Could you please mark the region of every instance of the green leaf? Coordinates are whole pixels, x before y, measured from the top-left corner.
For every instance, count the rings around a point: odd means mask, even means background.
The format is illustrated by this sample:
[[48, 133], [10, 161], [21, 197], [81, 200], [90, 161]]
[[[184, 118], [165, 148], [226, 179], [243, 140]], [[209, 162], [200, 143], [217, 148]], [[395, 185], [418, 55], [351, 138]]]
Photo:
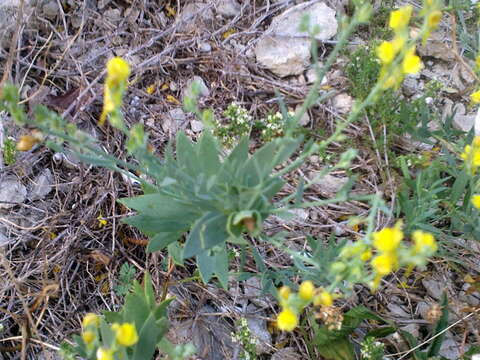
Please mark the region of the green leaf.
[[322, 346], [317, 347], [317, 349], [322, 356], [328, 360], [355, 360], [355, 355], [354, 351], [353, 346], [349, 340], [345, 339], [338, 339], [340, 340], [335, 340], [328, 343]]
[[200, 139], [198, 146], [198, 156], [199, 166], [201, 167], [202, 171], [211, 176], [216, 175], [218, 172], [221, 166], [217, 147], [218, 145], [215, 139], [210, 132], [206, 131]]
[[197, 263], [199, 271], [203, 281], [207, 283], [215, 274], [219, 280], [222, 287], [227, 288], [228, 284], [228, 257], [227, 252], [225, 246], [221, 246], [221, 250], [213, 251], [206, 251], [202, 253], [197, 255]]
[[185, 244], [183, 252], [183, 258], [185, 259], [199, 254], [215, 246], [225, 242], [228, 239], [229, 235], [226, 229], [227, 225], [227, 217], [223, 214], [212, 212], [208, 212], [195, 222]]
[[122, 220], [123, 223], [133, 226], [145, 233], [145, 234], [150, 235], [157, 233], [164, 232], [172, 233], [176, 232], [182, 233], [187, 231], [190, 226], [190, 219], [177, 219], [179, 220], [164, 219], [154, 216], [140, 215], [136, 215]]
[[134, 345], [132, 360], [141, 360], [152, 359], [155, 351], [158, 340], [154, 334], [157, 334], [159, 329], [156, 323], [156, 319], [154, 317], [151, 313], [139, 329], [137, 330], [139, 339], [138, 343]]
[[385, 337], [396, 332], [397, 330], [395, 327], [391, 326], [387, 326], [385, 327], [381, 327], [371, 330], [367, 333], [365, 337], [368, 337], [381, 338]]
[[149, 241], [147, 248], [147, 253], [151, 253], [162, 250], [166, 247], [172, 243], [176, 241], [182, 236], [183, 232], [162, 232], [155, 234]]
[[452, 189], [451, 193], [450, 200], [452, 204], [456, 204], [464, 192], [467, 185], [470, 177], [464, 172], [466, 171], [462, 171], [456, 179], [453, 185], [452, 184]]

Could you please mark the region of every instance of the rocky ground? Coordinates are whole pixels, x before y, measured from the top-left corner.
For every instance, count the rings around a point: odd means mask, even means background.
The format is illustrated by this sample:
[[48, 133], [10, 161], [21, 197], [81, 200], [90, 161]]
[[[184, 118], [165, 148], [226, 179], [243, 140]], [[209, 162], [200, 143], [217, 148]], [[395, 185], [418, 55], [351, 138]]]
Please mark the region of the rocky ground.
[[[196, 79], [202, 84], [200, 106], [212, 108], [220, 120], [228, 104], [235, 102], [247, 108], [255, 119], [277, 110], [275, 90], [280, 92], [291, 110], [302, 102], [315, 76], [311, 68], [310, 40], [297, 30], [302, 13], [309, 12], [312, 21], [322, 25], [318, 38], [320, 61], [333, 49], [338, 29], [337, 14], [350, 11], [345, 0], [314, 1], [272, 0], [243, 1], [229, 0], [203, 1], [101, 0], [0, 0], [0, 62], [3, 79], [19, 85], [23, 101], [30, 110], [37, 104], [45, 104], [100, 140], [110, 153], [125, 158], [124, 139], [111, 128], [96, 126], [101, 108], [102, 83], [106, 61], [113, 56], [124, 56], [132, 65], [131, 85], [124, 103], [127, 123], [143, 122], [159, 157], [170, 138], [181, 129], [194, 139], [202, 132], [203, 124], [181, 108], [181, 100], [190, 83]], [[246, 318], [251, 332], [258, 339], [257, 354], [262, 359], [308, 359], [304, 337], [282, 334], [272, 328], [270, 320], [277, 311], [275, 299], [262, 293], [261, 277], [239, 282], [232, 279], [229, 291], [192, 281], [179, 282], [192, 276], [193, 267], [176, 268], [171, 274], [164, 253], [146, 254], [143, 245], [130, 239], [144, 239], [140, 233], [119, 223], [125, 212], [115, 199], [139, 193], [139, 187], [115, 173], [80, 163], [72, 153], [58, 154], [38, 145], [26, 153], [17, 153], [15, 162], [5, 163], [6, 146], [28, 130], [16, 127], [6, 114], [0, 114], [0, 220], [1, 273], [4, 280], [0, 287], [0, 323], [5, 327], [0, 337], [0, 358], [15, 359], [25, 355], [30, 359], [56, 359], [55, 350], [64, 339], [77, 332], [83, 313], [117, 308], [123, 301], [117, 290], [120, 267], [127, 262], [140, 278], [143, 271], [150, 270], [158, 290], [168, 281], [173, 284], [168, 291], [178, 296], [171, 309], [172, 328], [169, 335], [173, 341], [193, 341], [202, 359], [236, 359], [241, 350], [232, 337], [237, 319]], [[441, 354], [449, 359], [457, 359], [478, 337], [478, 316], [469, 315], [480, 306], [480, 292], [473, 291], [449, 262], [437, 258], [426, 272], [416, 274], [417, 283], [408, 289], [400, 286], [402, 278], [394, 278], [374, 295], [360, 286], [355, 296], [347, 300], [344, 307], [362, 304], [405, 328], [419, 339], [429, 334], [428, 313], [446, 288], [451, 300], [451, 323], [459, 322], [448, 331]], [[452, 46], [452, 24], [447, 16], [432, 40], [420, 51], [426, 66], [418, 76], [407, 78], [401, 90], [404, 97], [414, 99], [424, 95], [427, 83], [434, 79], [446, 89], [425, 101], [445, 118], [453, 113], [453, 127], [468, 132], [475, 122], [476, 113], [466, 104], [476, 78], [462, 63], [462, 50]], [[274, 233], [284, 228], [295, 235], [291, 247], [304, 250], [306, 234], [325, 239], [333, 232], [340, 238], [357, 232], [347, 226], [345, 215], [360, 215], [368, 211], [363, 203], [349, 203], [297, 211], [292, 221], [270, 219], [265, 230]], [[354, 103], [345, 69], [350, 59], [343, 53], [326, 76], [323, 87], [336, 90], [336, 96], [310, 110], [301, 123], [315, 138], [332, 131], [335, 118], [347, 114]], [[395, 178], [385, 183], [379, 174], [385, 164], [384, 153], [361, 147], [351, 172], [360, 175], [356, 192], [395, 194]], [[347, 174], [341, 171], [324, 178], [308, 195], [310, 199], [331, 197], [347, 180]], [[461, 261], [477, 275], [480, 271], [479, 243], [462, 244]], [[289, 257], [259, 244], [259, 249], [267, 263], [288, 266]], [[430, 150], [431, 146], [398, 136], [397, 146], [402, 153]], [[312, 177], [324, 167], [318, 156], [312, 156], [299, 172], [302, 177]], [[368, 121], [351, 125], [346, 132], [353, 140], [370, 136]], [[348, 45], [350, 52], [369, 43], [371, 33], [361, 28]], [[18, 347], [27, 336], [24, 324], [34, 321], [37, 333], [23, 353]], [[404, 351], [407, 347], [395, 334], [386, 340], [389, 348]], [[329, 151], [333, 156], [342, 148], [333, 146]], [[392, 219], [379, 218], [379, 224], [385, 224]], [[377, 11], [383, 2], [375, 2]]]

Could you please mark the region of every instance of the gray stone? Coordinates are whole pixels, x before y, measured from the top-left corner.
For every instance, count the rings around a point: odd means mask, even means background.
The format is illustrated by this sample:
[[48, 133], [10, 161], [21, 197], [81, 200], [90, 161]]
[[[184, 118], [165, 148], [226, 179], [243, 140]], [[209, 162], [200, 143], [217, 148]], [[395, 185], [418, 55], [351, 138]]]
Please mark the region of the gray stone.
[[177, 108], [170, 110], [164, 120], [161, 124], [163, 130], [168, 133], [172, 134], [176, 133], [176, 132], [179, 128], [186, 120], [186, 115], [184, 111], [180, 108]]
[[48, 19], [52, 20], [56, 18], [56, 17], [59, 13], [59, 8], [57, 2], [54, 0], [45, 3], [42, 7], [42, 14]]
[[190, 125], [193, 132], [198, 133], [202, 131], [204, 127], [202, 122], [197, 120], [194, 120], [190, 122]]
[[411, 323], [401, 328], [401, 330], [405, 331], [411, 334], [414, 338], [418, 338], [420, 334], [419, 332], [420, 328], [419, 324], [415, 323]]
[[267, 324], [265, 319], [266, 315], [263, 311], [259, 311], [259, 310], [255, 305], [251, 304], [247, 307], [247, 312], [250, 313], [245, 315], [247, 321], [248, 327], [253, 337], [255, 338], [257, 354], [262, 354], [270, 352], [272, 348], [272, 338], [270, 333], [267, 328]]
[[198, 47], [200, 52], [204, 53], [208, 53], [211, 52], [212, 48], [212, 46], [207, 42], [201, 42]]
[[445, 288], [445, 283], [443, 283], [437, 280], [433, 279], [422, 279], [422, 284], [425, 288], [427, 292], [427, 294], [433, 298], [434, 299], [438, 300], [440, 299]]
[[30, 195], [29, 196], [31, 200], [37, 200], [42, 199], [52, 191], [53, 187], [52, 187], [54, 179], [52, 174], [49, 169], [45, 169], [33, 180], [33, 185], [30, 191]]
[[11, 241], [0, 229], [0, 247], [3, 246], [7, 245], [11, 243]]
[[[308, 112], [308, 111], [306, 111], [299, 120], [298, 124], [301, 126], [305, 126], [309, 124], [311, 119], [310, 120], [310, 116]], [[300, 109], [301, 105], [300, 105], [295, 109], [295, 113], [296, 112]]]
[[476, 114], [466, 114], [466, 110], [464, 104], [460, 103], [455, 106], [454, 110], [455, 112], [452, 123], [455, 128], [466, 132], [470, 131], [475, 124], [475, 122]]
[[200, 97], [206, 97], [210, 95], [210, 91], [202, 78], [198, 76], [194, 76], [193, 78], [188, 81], [185, 87], [184, 92], [184, 96], [190, 97], [192, 95], [191, 92], [191, 87], [194, 82], [195, 82], [199, 85], [200, 93]]
[[[335, 194], [345, 185], [349, 178], [343, 177], [339, 177], [328, 174], [317, 180], [316, 186], [321, 193], [327, 196], [331, 196]], [[310, 178], [313, 179], [317, 176], [317, 172], [312, 171], [309, 175]]]
[[272, 299], [267, 295], [262, 293], [262, 287], [260, 279], [256, 277], [252, 277], [244, 282], [244, 293], [247, 298], [253, 303], [258, 306], [262, 308], [266, 308], [270, 306]]
[[407, 96], [411, 96], [416, 95], [419, 89], [419, 81], [413, 77], [409, 76], [407, 76], [403, 82], [402, 87], [403, 93]]
[[181, 11], [177, 17], [177, 27], [178, 31], [183, 32], [193, 32], [201, 28], [200, 23], [213, 19], [213, 12], [210, 5], [200, 2], [193, 2], [186, 5]]
[[293, 221], [301, 222], [305, 222], [308, 218], [309, 217], [309, 213], [307, 210], [300, 208], [296, 209], [292, 209], [288, 211], [293, 215]]
[[15, 179], [10, 178], [0, 182], [0, 208], [8, 209], [13, 207], [17, 204], [23, 203], [26, 200], [27, 190], [25, 186]]
[[[317, 79], [317, 73], [315, 69], [313, 68], [309, 68], [306, 73], [306, 77], [307, 83], [314, 83]], [[325, 85], [328, 81], [327, 77], [325, 76], [324, 76], [321, 82], [321, 85]], [[322, 65], [324, 64], [319, 64], [320, 67], [324, 66]]]
[[240, 5], [234, 0], [217, 0], [217, 2], [215, 6], [217, 13], [225, 17], [233, 17], [239, 14], [239, 13], [241, 9]]
[[405, 311], [405, 309], [401, 306], [397, 304], [390, 302], [389, 302], [387, 306], [388, 309], [393, 316], [401, 318], [408, 318], [410, 317], [409, 313]]
[[459, 296], [459, 300], [466, 303], [471, 306], [479, 306], [480, 304], [480, 293], [477, 291], [472, 291], [474, 292], [468, 290], [471, 288], [471, 284], [465, 283], [462, 287], [462, 291], [460, 291]]
[[310, 1], [293, 7], [273, 19], [272, 23], [265, 33], [258, 42], [255, 48], [255, 53], [258, 63], [265, 67], [277, 75], [281, 77], [300, 74], [306, 69], [310, 61], [310, 41], [305, 33], [299, 31], [299, 26], [304, 15], [309, 14], [311, 23], [320, 25], [320, 32], [316, 35], [316, 39], [320, 41], [329, 39], [335, 35], [337, 31], [338, 25], [335, 15], [335, 11], [324, 4]]
[[340, 114], [346, 114], [350, 112], [353, 106], [353, 102], [354, 102], [353, 98], [349, 95], [345, 93], [341, 93], [337, 95], [332, 99], [332, 104], [336, 111]]
[[442, 343], [439, 351], [439, 355], [444, 357], [447, 359], [456, 360], [461, 358], [461, 352], [460, 354], [459, 344], [453, 338], [451, 334], [447, 332], [446, 338], [444, 339]]
[[120, 9], [110, 9], [103, 12], [103, 16], [109, 21], [114, 24], [118, 24], [123, 18]]

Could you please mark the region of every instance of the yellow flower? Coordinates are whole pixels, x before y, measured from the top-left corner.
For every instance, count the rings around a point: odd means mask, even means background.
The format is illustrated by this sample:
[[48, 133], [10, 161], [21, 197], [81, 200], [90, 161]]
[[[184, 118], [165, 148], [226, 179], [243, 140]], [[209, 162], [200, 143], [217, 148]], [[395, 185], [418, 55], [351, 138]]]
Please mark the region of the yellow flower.
[[365, 251], [360, 255], [360, 259], [365, 262], [369, 260], [372, 256], [372, 254], [371, 250], [367, 250]]
[[120, 344], [127, 347], [136, 344], [138, 341], [138, 335], [134, 323], [126, 323], [120, 324], [116, 323], [112, 325], [112, 329], [115, 333], [116, 341]]
[[313, 298], [315, 290], [315, 286], [312, 282], [308, 280], [303, 282], [302, 283], [299, 288], [299, 296], [302, 300], [309, 301]]
[[280, 330], [287, 331], [292, 331], [297, 327], [298, 323], [298, 318], [296, 314], [291, 309], [287, 308], [284, 308], [279, 314], [277, 318], [277, 325]]
[[387, 41], [383, 41], [376, 49], [376, 53], [378, 57], [383, 64], [388, 64], [392, 62], [395, 57], [396, 53], [395, 49], [393, 44]]
[[439, 24], [442, 17], [442, 12], [439, 10], [438, 10], [431, 12], [427, 17], [427, 26], [432, 30], [436, 28], [437, 28], [438, 24]]
[[413, 231], [412, 237], [415, 243], [414, 248], [414, 254], [423, 253], [434, 253], [437, 249], [437, 245], [435, 240], [432, 234], [419, 230]]
[[408, 24], [410, 20], [413, 8], [411, 5], [406, 5], [408, 6], [404, 6], [397, 10], [391, 12], [389, 22], [390, 29], [391, 28], [396, 31], [404, 29]]
[[333, 297], [328, 291], [322, 290], [314, 299], [314, 305], [316, 306], [320, 306], [329, 307], [333, 305]]
[[114, 57], [108, 61], [106, 66], [107, 70], [107, 82], [109, 85], [114, 85], [127, 80], [130, 73], [130, 67], [128, 63], [123, 59], [119, 57]]
[[480, 195], [476, 194], [477, 195], [473, 195], [471, 199], [471, 202], [475, 208], [480, 209]]
[[113, 353], [114, 355], [114, 350], [110, 349], [100, 348], [97, 351], [96, 356], [97, 360], [114, 360]]
[[464, 151], [460, 156], [463, 160], [467, 162], [468, 166], [472, 168], [473, 173], [477, 172], [476, 171], [476, 168], [480, 166], [480, 136], [476, 136], [473, 141], [471, 145], [466, 145], [464, 149]]
[[390, 273], [395, 269], [396, 269], [398, 261], [396, 255], [388, 253], [387, 253], [376, 256], [371, 262], [371, 265], [377, 274], [382, 276], [386, 275]]
[[87, 313], [84, 317], [82, 323], [82, 327], [85, 328], [92, 326], [98, 327], [100, 322], [99, 316], [93, 313]]
[[423, 65], [419, 56], [415, 55], [415, 48], [413, 48], [408, 51], [403, 60], [402, 65], [402, 69], [405, 74], [414, 74], [418, 73], [421, 69]]
[[401, 230], [401, 222], [397, 222], [397, 224], [392, 228], [385, 228], [380, 231], [376, 232], [372, 234], [373, 238], [373, 244], [378, 251], [385, 252], [391, 252], [395, 251], [398, 247], [400, 243], [403, 238], [403, 233]]
[[81, 336], [86, 345], [87, 345], [91, 344], [94, 340], [96, 336], [94, 332], [90, 331], [86, 331], [82, 332]]
[[480, 55], [477, 55], [475, 59], [475, 64], [477, 69], [480, 69]]
[[470, 97], [473, 103], [477, 104], [480, 103], [480, 90], [477, 90], [477, 91], [471, 94]]
[[291, 292], [290, 288], [287, 286], [282, 286], [279, 290], [279, 296], [281, 299], [288, 300], [289, 296], [290, 296]]

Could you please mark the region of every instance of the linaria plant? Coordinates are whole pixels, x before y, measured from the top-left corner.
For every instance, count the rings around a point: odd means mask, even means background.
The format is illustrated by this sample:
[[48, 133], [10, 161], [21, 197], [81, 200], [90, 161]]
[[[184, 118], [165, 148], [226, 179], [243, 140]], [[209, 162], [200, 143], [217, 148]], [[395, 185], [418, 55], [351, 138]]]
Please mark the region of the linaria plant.
[[[355, 0], [356, 9], [353, 16], [341, 18], [341, 28], [336, 45], [321, 67], [317, 60], [316, 46], [312, 43], [314, 66], [317, 76], [304, 102], [291, 117], [279, 95], [281, 116], [285, 121], [281, 132], [252, 154], [249, 153], [248, 138], [243, 136], [228, 154], [211, 131], [215, 121], [212, 110], [200, 110], [196, 100], [199, 90], [195, 83], [184, 102], [185, 109], [196, 114], [204, 122], [205, 130], [197, 142], [192, 142], [183, 132], [179, 132], [161, 160], [149, 150], [148, 137], [140, 123], [129, 129], [124, 122], [121, 110], [122, 97], [127, 88], [130, 67], [121, 57], [108, 61], [104, 92], [104, 106], [99, 123], [106, 122], [125, 135], [127, 142], [126, 150], [136, 161], [122, 161], [105, 152], [93, 138], [44, 107], [36, 107], [34, 119], [26, 116], [15, 88], [11, 86], [5, 88], [0, 102], [0, 109], [8, 110], [17, 123], [36, 127], [42, 137], [30, 135], [32, 144], [44, 139], [47, 146], [57, 151], [63, 151], [66, 142], [81, 160], [117, 171], [137, 181], [142, 185], [144, 195], [118, 200], [136, 213], [123, 221], [139, 229], [150, 238], [147, 250], [151, 252], [166, 249], [176, 263], [181, 264], [188, 258], [195, 258], [201, 278], [206, 282], [215, 276], [223, 287], [227, 286], [229, 271], [228, 245], [239, 246], [242, 251], [255, 251], [248, 239], [257, 237], [287, 251], [281, 234], [271, 238], [262, 235], [262, 224], [269, 215], [286, 216], [295, 208], [305, 208], [343, 202], [351, 199], [371, 203], [370, 217], [358, 220], [367, 224], [368, 229], [363, 239], [343, 248], [327, 273], [329, 283], [317, 284], [317, 279], [306, 279], [295, 294], [285, 287], [278, 292], [282, 309], [277, 320], [279, 328], [290, 332], [297, 327], [302, 310], [310, 304], [326, 309], [332, 308], [335, 299], [343, 295], [334, 289], [350, 289], [356, 282], [365, 283], [375, 289], [383, 277], [403, 266], [411, 267], [425, 264], [426, 258], [434, 253], [436, 246], [433, 236], [422, 231], [412, 234], [414, 244], [409, 246], [402, 242], [404, 236], [399, 221], [395, 226], [376, 231], [375, 216], [378, 211], [389, 212], [379, 195], [350, 195], [348, 190], [352, 186], [353, 178], [334, 198], [309, 202], [303, 201], [303, 193], [331, 171], [348, 168], [356, 153], [352, 148], [342, 154], [337, 164], [326, 167], [310, 181], [300, 181], [296, 192], [272, 202], [285, 183], [284, 176], [293, 174], [311, 155], [325, 151], [331, 143], [344, 141], [343, 131], [382, 95], [385, 89], [399, 86], [404, 76], [419, 71], [422, 65], [414, 50], [416, 42], [426, 37], [439, 22], [430, 15], [439, 11], [439, 2], [427, 0], [422, 15], [426, 19], [422, 29], [415, 38], [409, 38], [408, 27], [412, 9], [408, 6], [392, 12], [389, 25], [394, 31], [396, 38], [379, 46], [377, 53], [382, 65], [382, 71], [377, 83], [363, 101], [356, 103], [346, 119], [339, 119], [332, 134], [321, 142], [309, 141], [304, 143], [303, 138], [294, 131], [299, 121], [308, 109], [332, 95], [328, 93], [319, 98], [319, 90], [323, 78], [358, 25], [367, 22], [372, 12], [370, 1]], [[314, 271], [321, 269], [321, 257], [295, 256]], [[314, 37], [317, 29], [306, 21], [301, 26]]]
[[194, 354], [194, 347], [189, 344], [175, 346], [163, 337], [168, 330], [167, 308], [173, 297], [160, 303], [156, 303], [150, 276], [146, 274], [143, 286], [136, 282], [133, 285], [133, 291], [126, 296], [124, 307], [118, 312], [106, 312], [101, 316], [90, 312], [84, 316], [82, 323], [82, 330], [80, 336], [74, 336], [75, 346], [64, 343], [60, 352], [65, 360], [74, 359], [76, 354], [87, 360], [145, 360], [153, 358], [155, 351], [159, 350], [169, 356], [173, 360], [182, 360]]

